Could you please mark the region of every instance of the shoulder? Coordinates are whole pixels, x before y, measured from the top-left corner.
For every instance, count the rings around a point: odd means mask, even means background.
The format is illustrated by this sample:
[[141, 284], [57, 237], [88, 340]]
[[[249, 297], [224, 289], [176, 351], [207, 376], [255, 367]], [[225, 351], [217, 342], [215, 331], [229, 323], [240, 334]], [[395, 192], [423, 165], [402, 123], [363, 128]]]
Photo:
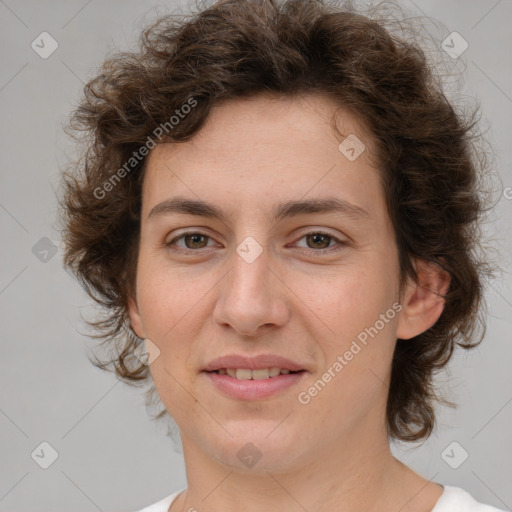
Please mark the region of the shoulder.
[[505, 512], [501, 509], [499, 509], [489, 505], [483, 504], [475, 500], [468, 492], [461, 488], [443, 485], [444, 491], [435, 506], [432, 512]]
[[155, 503], [134, 512], [168, 512], [170, 506], [176, 498], [182, 491], [183, 489], [175, 492], [169, 495]]
[[[477, 501], [466, 491], [462, 488], [444, 485], [444, 491], [431, 512], [505, 512], [505, 511], [489, 505], [483, 504]], [[155, 503], [135, 512], [167, 512], [170, 506], [183, 489], [169, 495]]]

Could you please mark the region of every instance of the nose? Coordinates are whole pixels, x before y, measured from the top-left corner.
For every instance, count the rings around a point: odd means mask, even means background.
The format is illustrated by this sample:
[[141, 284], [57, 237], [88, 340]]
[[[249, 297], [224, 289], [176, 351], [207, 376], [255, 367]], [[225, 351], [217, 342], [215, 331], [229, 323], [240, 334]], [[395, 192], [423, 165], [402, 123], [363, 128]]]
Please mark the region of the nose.
[[223, 280], [219, 284], [218, 297], [214, 311], [214, 317], [217, 324], [230, 327], [239, 334], [254, 337], [261, 333], [264, 328], [274, 328], [284, 326], [289, 320], [289, 303], [287, 297], [287, 287], [280, 275], [279, 266], [271, 262], [264, 250], [255, 260], [249, 263], [235, 251], [231, 261], [231, 268]]

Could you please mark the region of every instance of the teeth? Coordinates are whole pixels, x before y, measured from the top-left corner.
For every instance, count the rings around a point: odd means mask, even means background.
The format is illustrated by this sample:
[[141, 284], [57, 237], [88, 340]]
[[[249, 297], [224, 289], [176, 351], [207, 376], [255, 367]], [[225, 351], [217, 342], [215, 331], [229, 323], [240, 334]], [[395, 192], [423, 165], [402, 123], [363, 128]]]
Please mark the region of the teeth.
[[267, 379], [269, 378], [270, 369], [258, 369], [258, 370], [254, 370], [250, 373], [252, 373], [252, 378], [256, 380]]
[[223, 369], [219, 369], [216, 373], [223, 375], [227, 374], [231, 377], [236, 378], [240, 380], [262, 380], [270, 378], [275, 377], [281, 374], [289, 374], [291, 370], [287, 369], [283, 369], [276, 367], [260, 369], [253, 370], [249, 369], [235, 369], [231, 368]]
[[250, 369], [237, 369], [236, 372], [236, 378], [240, 380], [247, 380], [251, 379], [251, 375], [252, 373]]

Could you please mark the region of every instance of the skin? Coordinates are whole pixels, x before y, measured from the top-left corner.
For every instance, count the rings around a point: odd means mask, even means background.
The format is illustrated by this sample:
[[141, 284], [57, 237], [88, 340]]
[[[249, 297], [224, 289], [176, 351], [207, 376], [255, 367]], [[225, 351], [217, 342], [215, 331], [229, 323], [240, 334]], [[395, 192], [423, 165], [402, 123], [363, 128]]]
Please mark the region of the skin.
[[[421, 477], [392, 456], [386, 432], [385, 411], [393, 350], [397, 338], [409, 339], [433, 326], [443, 310], [442, 295], [448, 290], [449, 276], [437, 267], [416, 260], [420, 283], [409, 282], [400, 298], [398, 254], [378, 171], [371, 162], [372, 139], [355, 117], [339, 109], [336, 123], [343, 135], [356, 134], [368, 149], [352, 162], [337, 149], [341, 140], [330, 127], [330, 120], [337, 107], [330, 99], [315, 94], [296, 98], [263, 96], [233, 100], [215, 108], [201, 131], [190, 141], [176, 145], [160, 144], [149, 155], [143, 186], [141, 233], [135, 297], [129, 302], [131, 325], [139, 337], [151, 340], [161, 352], [150, 367], [158, 394], [181, 431], [188, 486], [169, 510], [227, 511], [297, 511], [396, 512], [431, 511], [442, 492], [442, 487]], [[299, 384], [267, 399], [249, 401], [228, 398], [216, 390], [202, 371], [205, 364], [220, 355], [238, 353], [253, 355], [271, 352], [301, 363], [308, 371]], [[370, 327], [398, 301], [403, 308], [306, 406], [298, 402], [297, 395], [317, 381], [366, 327]], [[275, 222], [271, 216], [273, 205], [290, 200], [321, 198], [334, 195], [367, 210], [368, 218], [356, 218], [338, 213], [305, 214]], [[211, 202], [224, 211], [227, 221], [178, 213], [147, 217], [153, 206], [177, 195]], [[249, 235], [264, 249], [256, 260], [248, 264], [235, 249]], [[246, 467], [236, 455], [250, 441], [263, 456], [252, 468]], [[182, 234], [183, 227], [198, 231], [207, 238], [177, 239], [171, 247], [164, 246]], [[334, 239], [305, 237], [311, 227], [347, 243], [339, 247]]]

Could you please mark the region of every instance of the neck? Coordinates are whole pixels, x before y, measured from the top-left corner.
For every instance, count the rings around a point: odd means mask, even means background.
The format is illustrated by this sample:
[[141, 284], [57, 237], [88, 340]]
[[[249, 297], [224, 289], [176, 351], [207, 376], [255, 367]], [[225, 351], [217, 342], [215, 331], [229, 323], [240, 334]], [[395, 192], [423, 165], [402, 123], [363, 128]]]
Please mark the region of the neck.
[[297, 460], [285, 471], [257, 465], [251, 469], [228, 467], [212, 459], [188, 439], [182, 438], [187, 474], [188, 488], [178, 499], [174, 510], [235, 511], [258, 512], [272, 510], [282, 510], [293, 511], [314, 510], [318, 512], [337, 510], [345, 512], [382, 512], [388, 510], [401, 510], [401, 512], [430, 511], [443, 490], [436, 484], [431, 484], [394, 458], [390, 451], [385, 431], [376, 436], [374, 427], [368, 433], [360, 429], [352, 439], [346, 438], [322, 453], [317, 450]]

